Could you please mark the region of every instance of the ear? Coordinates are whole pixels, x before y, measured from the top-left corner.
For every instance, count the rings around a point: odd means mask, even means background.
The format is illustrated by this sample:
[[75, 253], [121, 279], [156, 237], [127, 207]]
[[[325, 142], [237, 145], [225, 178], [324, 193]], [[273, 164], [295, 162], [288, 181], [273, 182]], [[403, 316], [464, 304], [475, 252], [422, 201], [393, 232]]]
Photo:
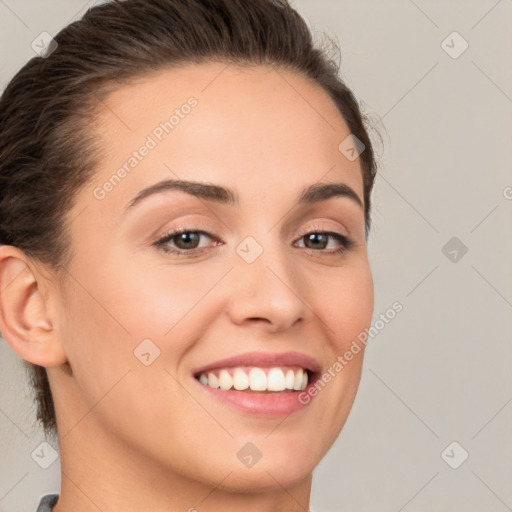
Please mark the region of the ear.
[[13, 246], [7, 245], [0, 245], [0, 332], [15, 353], [28, 362], [45, 367], [57, 366], [65, 363], [67, 359], [59, 333], [54, 327], [57, 323], [52, 307], [52, 296], [49, 290], [55, 290], [49, 284], [47, 278], [42, 275], [36, 265], [24, 252]]

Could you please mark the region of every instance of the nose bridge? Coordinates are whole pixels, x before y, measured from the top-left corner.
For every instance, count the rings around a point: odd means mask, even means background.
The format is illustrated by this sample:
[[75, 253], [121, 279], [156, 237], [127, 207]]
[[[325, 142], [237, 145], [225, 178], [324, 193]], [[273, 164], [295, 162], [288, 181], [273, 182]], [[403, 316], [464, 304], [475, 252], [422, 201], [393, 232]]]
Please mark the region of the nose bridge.
[[240, 324], [250, 320], [265, 320], [272, 325], [273, 330], [283, 330], [292, 325], [300, 318], [304, 318], [308, 310], [304, 299], [301, 295], [301, 281], [295, 272], [295, 266], [291, 258], [292, 254], [278, 238], [277, 233], [262, 237], [262, 244], [252, 236], [246, 237], [237, 247], [235, 260], [236, 271], [233, 277], [236, 281], [229, 307], [229, 313], [233, 321]]

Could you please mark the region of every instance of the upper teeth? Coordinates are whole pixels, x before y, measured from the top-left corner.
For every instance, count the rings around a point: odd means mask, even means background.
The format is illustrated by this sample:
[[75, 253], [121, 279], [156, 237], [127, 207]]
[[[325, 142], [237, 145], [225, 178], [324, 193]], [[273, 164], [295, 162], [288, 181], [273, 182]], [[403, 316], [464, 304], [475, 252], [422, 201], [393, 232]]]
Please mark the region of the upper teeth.
[[271, 391], [297, 390], [304, 390], [308, 382], [308, 375], [307, 371], [301, 368], [287, 368], [283, 369], [278, 367], [267, 369], [257, 367], [253, 367], [249, 370], [243, 368], [225, 369], [201, 373], [198, 380], [204, 385], [214, 388], [219, 388], [222, 390], [229, 390], [233, 388], [236, 390]]

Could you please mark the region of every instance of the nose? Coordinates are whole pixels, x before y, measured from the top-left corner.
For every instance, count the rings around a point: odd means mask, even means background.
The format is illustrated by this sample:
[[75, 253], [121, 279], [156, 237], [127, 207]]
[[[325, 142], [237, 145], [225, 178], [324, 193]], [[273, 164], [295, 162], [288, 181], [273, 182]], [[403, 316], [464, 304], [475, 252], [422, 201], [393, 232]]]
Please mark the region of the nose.
[[265, 249], [261, 255], [253, 263], [248, 263], [240, 259], [237, 263], [237, 267], [232, 277], [235, 282], [231, 296], [227, 306], [227, 312], [232, 322], [240, 326], [246, 325], [261, 324], [263, 328], [269, 332], [275, 333], [284, 331], [289, 328], [307, 320], [312, 313], [306, 302], [304, 294], [304, 283], [300, 276], [283, 251]]

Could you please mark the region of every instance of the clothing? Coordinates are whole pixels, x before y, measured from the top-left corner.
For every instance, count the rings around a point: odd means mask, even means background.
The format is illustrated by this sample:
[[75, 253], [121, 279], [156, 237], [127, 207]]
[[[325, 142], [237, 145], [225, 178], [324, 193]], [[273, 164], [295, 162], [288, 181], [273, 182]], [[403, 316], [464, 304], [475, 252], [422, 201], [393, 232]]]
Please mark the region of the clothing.
[[37, 512], [50, 512], [57, 502], [59, 495], [57, 494], [50, 494], [43, 496], [43, 497], [40, 502], [36, 511]]

